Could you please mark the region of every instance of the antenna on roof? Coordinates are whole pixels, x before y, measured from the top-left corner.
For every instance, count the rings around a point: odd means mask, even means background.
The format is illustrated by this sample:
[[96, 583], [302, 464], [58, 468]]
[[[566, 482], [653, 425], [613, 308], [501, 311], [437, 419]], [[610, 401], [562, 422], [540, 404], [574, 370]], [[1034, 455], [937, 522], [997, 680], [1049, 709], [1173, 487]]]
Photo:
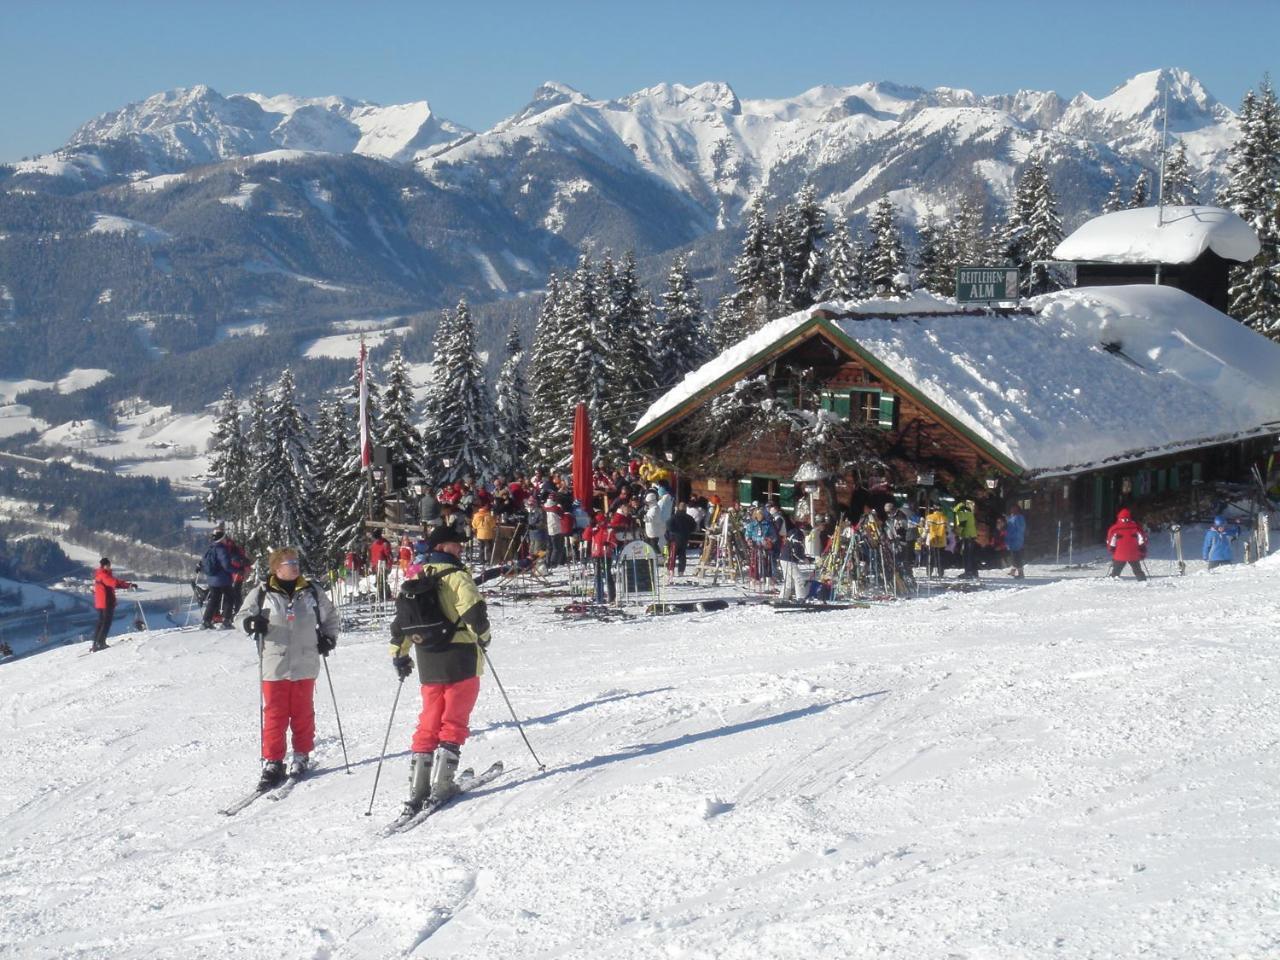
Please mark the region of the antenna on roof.
[[1164, 79], [1164, 74], [1161, 70], [1161, 77], [1163, 88], [1163, 112], [1160, 161], [1158, 188], [1158, 212], [1157, 227], [1163, 227], [1163, 183], [1167, 150], [1168, 93], [1168, 83]]

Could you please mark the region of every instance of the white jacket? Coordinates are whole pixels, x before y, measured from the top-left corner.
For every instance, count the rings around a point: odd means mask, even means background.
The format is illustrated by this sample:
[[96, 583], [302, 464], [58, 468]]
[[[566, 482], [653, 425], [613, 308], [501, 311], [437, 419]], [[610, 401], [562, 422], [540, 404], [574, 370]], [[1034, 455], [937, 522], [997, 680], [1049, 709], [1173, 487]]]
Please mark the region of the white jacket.
[[258, 613], [259, 589], [262, 593], [262, 613], [268, 617], [268, 629], [263, 638], [263, 679], [269, 681], [315, 679], [320, 671], [320, 656], [317, 644], [318, 632], [336, 639], [340, 629], [340, 617], [325, 592], [317, 586], [299, 586], [291, 597], [277, 588], [256, 585], [245, 593], [245, 604], [241, 611], [243, 618]]

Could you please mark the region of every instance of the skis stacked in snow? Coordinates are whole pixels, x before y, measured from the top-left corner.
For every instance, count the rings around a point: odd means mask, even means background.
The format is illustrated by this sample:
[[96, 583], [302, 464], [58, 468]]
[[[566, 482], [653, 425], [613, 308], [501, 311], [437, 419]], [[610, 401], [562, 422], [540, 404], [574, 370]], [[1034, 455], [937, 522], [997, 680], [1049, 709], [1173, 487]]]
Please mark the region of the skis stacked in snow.
[[389, 836], [411, 830], [464, 794], [493, 780], [502, 774], [504, 770], [503, 762], [499, 761], [477, 775], [470, 769], [464, 770], [459, 776], [452, 791], [442, 796], [430, 798], [418, 812], [402, 814], [382, 829], [382, 836]]

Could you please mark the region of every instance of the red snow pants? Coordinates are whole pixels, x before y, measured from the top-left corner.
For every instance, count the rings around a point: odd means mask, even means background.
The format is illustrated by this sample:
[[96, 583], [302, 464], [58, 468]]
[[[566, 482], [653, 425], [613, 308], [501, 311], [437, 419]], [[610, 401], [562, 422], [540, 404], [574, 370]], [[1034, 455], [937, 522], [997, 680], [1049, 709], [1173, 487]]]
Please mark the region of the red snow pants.
[[423, 706], [412, 742], [412, 750], [416, 753], [432, 753], [442, 740], [462, 746], [469, 735], [469, 717], [477, 699], [480, 686], [479, 677], [473, 677], [451, 683], [421, 684]]
[[313, 750], [315, 737], [314, 686], [314, 679], [263, 681], [262, 685], [264, 710], [262, 738], [262, 756], [265, 761], [280, 761], [284, 759], [286, 748], [285, 734], [288, 727], [292, 734], [292, 748], [294, 753], [309, 753]]

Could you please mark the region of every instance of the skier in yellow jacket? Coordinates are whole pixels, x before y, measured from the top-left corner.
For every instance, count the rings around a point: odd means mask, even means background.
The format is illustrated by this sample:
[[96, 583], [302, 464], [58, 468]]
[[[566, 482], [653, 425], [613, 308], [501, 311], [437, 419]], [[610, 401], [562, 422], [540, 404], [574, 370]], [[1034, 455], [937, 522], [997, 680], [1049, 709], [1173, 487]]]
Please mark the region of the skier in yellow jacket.
[[925, 534], [925, 545], [927, 552], [927, 575], [941, 577], [945, 575], [945, 554], [948, 520], [937, 503], [924, 518]]

